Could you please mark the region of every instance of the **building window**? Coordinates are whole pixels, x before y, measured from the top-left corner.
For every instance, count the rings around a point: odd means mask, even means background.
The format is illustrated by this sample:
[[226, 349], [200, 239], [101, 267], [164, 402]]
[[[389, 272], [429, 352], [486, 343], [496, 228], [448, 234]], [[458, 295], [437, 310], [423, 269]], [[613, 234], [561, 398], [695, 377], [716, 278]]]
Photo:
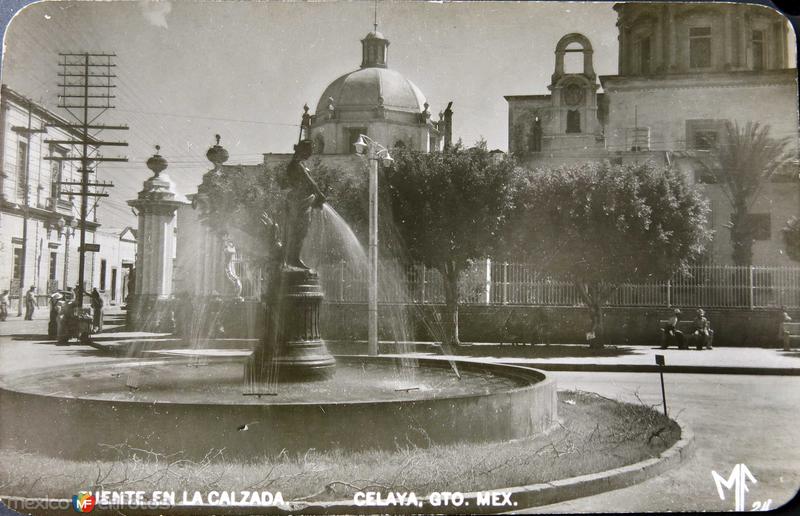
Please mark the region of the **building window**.
[[347, 129], [347, 140], [348, 144], [346, 149], [345, 149], [347, 153], [352, 153], [356, 151], [354, 145], [358, 140], [360, 135], [363, 134], [368, 136], [366, 128], [361, 127], [357, 128], [351, 128]]
[[24, 201], [26, 196], [26, 192], [28, 188], [27, 151], [28, 146], [26, 142], [20, 141], [19, 140], [17, 148], [17, 161], [16, 165], [17, 173], [17, 190], [18, 198]]
[[635, 152], [650, 151], [650, 127], [634, 127], [627, 130], [630, 151]]
[[530, 152], [541, 152], [542, 148], [542, 132], [541, 121], [540, 117], [536, 116], [533, 123], [531, 131], [531, 138], [530, 142], [529, 147]]
[[753, 70], [764, 70], [764, 32], [760, 30], [754, 30], [752, 33], [752, 48]]
[[55, 251], [51, 251], [50, 254], [49, 269], [49, 273], [48, 277], [50, 281], [55, 281], [57, 277], [57, 259], [58, 253]]
[[15, 246], [13, 249], [12, 274], [12, 279], [16, 280], [17, 285], [21, 276], [22, 252], [22, 246]]
[[650, 74], [651, 58], [651, 42], [650, 37], [644, 37], [639, 40], [637, 45], [638, 49], [639, 73], [642, 74]]
[[581, 133], [580, 116], [580, 112], [577, 110], [569, 110], [567, 113], [567, 122], [566, 133]]
[[718, 144], [720, 136], [724, 128], [725, 123], [723, 120], [711, 119], [696, 119], [692, 120], [686, 120], [686, 150], [702, 150], [706, 151], [713, 150]]
[[718, 139], [718, 135], [717, 131], [705, 130], [694, 131], [692, 143], [692, 148], [696, 150], [711, 150], [716, 147]]
[[[63, 160], [53, 160], [51, 163], [51, 177], [50, 198], [53, 199], [53, 203], [52, 207], [55, 208], [61, 190], [60, 183], [62, 181], [63, 171]], [[66, 153], [55, 149], [51, 149], [51, 156], [59, 158], [64, 158]]]
[[694, 27], [689, 29], [689, 42], [690, 68], [709, 68], [711, 65], [711, 27]]
[[100, 264], [100, 275], [99, 282], [100, 290], [103, 291], [106, 289], [106, 276], [107, 262], [105, 259], [101, 259]]

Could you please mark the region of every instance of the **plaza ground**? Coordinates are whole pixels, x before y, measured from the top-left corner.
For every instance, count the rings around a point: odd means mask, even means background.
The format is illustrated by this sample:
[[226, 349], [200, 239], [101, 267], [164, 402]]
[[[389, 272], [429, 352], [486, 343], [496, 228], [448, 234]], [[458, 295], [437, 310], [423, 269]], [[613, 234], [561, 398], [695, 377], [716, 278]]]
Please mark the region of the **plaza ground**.
[[[720, 500], [711, 472], [715, 471], [727, 479], [735, 464], [746, 464], [758, 482], [747, 486], [745, 509], [751, 510], [754, 503], [771, 501], [772, 508], [782, 505], [795, 495], [800, 485], [800, 432], [797, 409], [800, 404], [800, 377], [789, 375], [681, 374], [665, 374], [665, 384], [669, 413], [689, 425], [694, 432], [697, 446], [693, 457], [678, 467], [660, 476], [627, 488], [532, 510], [543, 512], [730, 511], [734, 508], [733, 492], [725, 490], [725, 500]], [[712, 350], [661, 350], [656, 346], [614, 348], [602, 356], [587, 356], [575, 348], [577, 357], [566, 356], [568, 350], [558, 349], [557, 356], [525, 358], [523, 348], [487, 346], [486, 351], [498, 356], [481, 360], [517, 363], [624, 364], [654, 364], [654, 354], [664, 354], [668, 364], [771, 368], [777, 373], [787, 369], [800, 369], [800, 352], [751, 348], [716, 348]], [[0, 323], [0, 374], [36, 367], [120, 360], [88, 346], [76, 345], [58, 347], [46, 338], [46, 312], [42, 310], [35, 321], [23, 321], [15, 317]], [[649, 404], [661, 406], [660, 376], [655, 373], [577, 371], [551, 371], [561, 389], [579, 389], [626, 401], [637, 401], [637, 397]], [[106, 320], [113, 321], [116, 316], [111, 312]], [[526, 352], [534, 354], [537, 350], [528, 348]]]

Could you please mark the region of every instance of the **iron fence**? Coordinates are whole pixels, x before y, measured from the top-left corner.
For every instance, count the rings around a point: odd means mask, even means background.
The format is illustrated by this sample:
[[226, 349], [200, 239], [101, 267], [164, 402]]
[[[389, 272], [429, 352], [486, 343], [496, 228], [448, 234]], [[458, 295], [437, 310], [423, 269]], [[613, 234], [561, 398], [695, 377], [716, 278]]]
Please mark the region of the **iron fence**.
[[[755, 266], [750, 267], [705, 265], [692, 267], [685, 275], [676, 274], [671, 280], [620, 284], [607, 302], [607, 306], [638, 307], [701, 306], [707, 308], [741, 308], [800, 307], [800, 267], [777, 267]], [[579, 289], [569, 280], [540, 273], [527, 264], [494, 262], [486, 260], [478, 262], [462, 275], [459, 287], [460, 298], [464, 304], [505, 305], [579, 306], [583, 303]], [[444, 281], [438, 270], [420, 265], [402, 267], [395, 264], [382, 263], [380, 271], [379, 302], [387, 303], [441, 304], [445, 299]], [[354, 270], [344, 262], [318, 267], [327, 300], [345, 303], [365, 303], [367, 299], [367, 275], [365, 271]]]

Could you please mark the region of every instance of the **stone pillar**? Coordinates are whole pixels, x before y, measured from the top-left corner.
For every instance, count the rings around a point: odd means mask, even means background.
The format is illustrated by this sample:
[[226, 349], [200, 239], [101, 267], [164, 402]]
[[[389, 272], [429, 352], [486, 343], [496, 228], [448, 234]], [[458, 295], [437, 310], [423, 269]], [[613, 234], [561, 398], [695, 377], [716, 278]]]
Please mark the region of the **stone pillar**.
[[[157, 153], [147, 160], [147, 166], [155, 174], [143, 183], [143, 188], [136, 199], [127, 202], [138, 212], [138, 224], [135, 290], [128, 305], [127, 322], [129, 328], [138, 331], [148, 331], [169, 332], [173, 331], [173, 319], [171, 302], [173, 266], [173, 257], [175, 245], [176, 212], [179, 207], [189, 203], [186, 199], [175, 191], [175, 185], [167, 175], [161, 172], [167, 168], [167, 161]], [[156, 146], [157, 152], [161, 147]]]

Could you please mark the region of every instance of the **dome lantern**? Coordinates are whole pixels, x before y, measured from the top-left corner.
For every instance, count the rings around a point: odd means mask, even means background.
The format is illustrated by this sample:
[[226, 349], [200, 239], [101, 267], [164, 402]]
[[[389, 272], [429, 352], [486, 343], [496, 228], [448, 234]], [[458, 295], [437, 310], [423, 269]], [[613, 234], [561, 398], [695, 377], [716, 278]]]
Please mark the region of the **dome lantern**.
[[366, 35], [362, 41], [362, 61], [361, 68], [387, 68], [387, 61], [389, 41], [385, 38], [381, 32], [374, 30]]

